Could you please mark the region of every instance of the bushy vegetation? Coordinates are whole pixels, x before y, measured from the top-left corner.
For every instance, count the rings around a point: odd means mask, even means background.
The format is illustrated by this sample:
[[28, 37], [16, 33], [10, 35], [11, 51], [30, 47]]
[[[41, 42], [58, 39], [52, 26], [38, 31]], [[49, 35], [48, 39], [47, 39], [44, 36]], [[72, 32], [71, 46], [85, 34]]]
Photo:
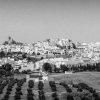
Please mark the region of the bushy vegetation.
[[47, 62], [43, 64], [43, 70], [48, 73], [49, 72], [50, 73], [54, 73], [52, 72], [57, 73], [64, 73], [66, 71], [79, 72], [90, 71], [94, 71], [99, 72], [100, 70], [100, 63], [99, 62], [94, 64], [87, 64], [89, 63], [82, 65], [84, 64], [76, 65], [69, 65], [61, 64], [59, 68], [55, 65], [53, 65], [50, 63]]
[[[62, 98], [62, 100], [100, 100], [100, 98], [98, 94], [95, 89], [94, 89], [88, 85], [84, 83], [81, 82], [76, 84], [73, 82], [70, 84], [65, 81], [60, 81], [62, 82], [57, 83], [54, 81], [48, 81], [50, 82], [45, 84], [48, 84], [49, 84], [51, 92], [51, 96], [52, 100], [61, 100], [60, 95]], [[26, 78], [20, 79], [9, 78], [5, 78], [1, 80], [0, 81], [0, 97], [3, 93], [5, 94], [3, 96], [3, 98], [0, 98], [0, 100], [10, 100], [10, 98], [12, 95], [13, 90], [15, 90], [14, 94], [13, 96], [14, 100], [22, 100], [22, 96], [24, 95], [23, 92], [24, 94], [23, 87], [22, 89], [24, 83], [26, 82]], [[36, 87], [35, 84], [36, 83], [32, 80], [31, 80], [29, 81], [28, 82], [28, 87], [26, 91], [27, 91], [26, 98], [28, 100], [35, 100], [35, 95], [33, 89], [34, 91]], [[39, 81], [36, 85], [37, 85], [38, 93], [38, 99], [41, 100], [48, 100], [49, 97], [47, 98], [45, 90], [45, 85], [42, 81]], [[56, 85], [62, 86], [62, 88], [66, 90], [64, 94], [59, 92], [58, 93], [59, 87]], [[4, 93], [4, 91], [5, 87], [6, 88], [6, 92]], [[34, 85], [35, 87], [34, 89]]]
[[38, 90], [39, 94], [39, 100], [46, 100], [46, 98], [43, 90], [44, 84], [42, 81], [39, 81], [38, 84], [38, 88], [39, 92]]
[[[67, 91], [67, 95], [66, 93], [66, 99], [69, 100], [100, 100], [100, 97], [99, 96], [93, 88], [84, 83], [80, 83], [76, 84], [73, 83], [71, 89], [70, 87], [71, 91]], [[69, 86], [68, 88], [68, 85], [66, 85], [67, 84], [65, 82], [61, 82], [60, 85], [63, 85], [65, 88], [66, 90], [66, 86], [67, 86], [67, 88], [67, 90], [68, 90]], [[75, 90], [76, 89], [76, 91], [72, 91]]]
[[34, 100], [33, 95], [34, 97], [34, 94], [32, 90], [32, 89], [34, 86], [34, 81], [33, 80], [29, 80], [28, 84], [27, 95], [27, 100]]
[[52, 68], [50, 63], [44, 63], [43, 66], [43, 70], [47, 72], [52, 72]]
[[0, 76], [2, 77], [3, 76], [7, 77], [8, 76], [12, 76], [13, 74], [13, 69], [11, 65], [12, 64], [7, 63], [5, 65], [4, 63], [1, 67], [0, 65]]

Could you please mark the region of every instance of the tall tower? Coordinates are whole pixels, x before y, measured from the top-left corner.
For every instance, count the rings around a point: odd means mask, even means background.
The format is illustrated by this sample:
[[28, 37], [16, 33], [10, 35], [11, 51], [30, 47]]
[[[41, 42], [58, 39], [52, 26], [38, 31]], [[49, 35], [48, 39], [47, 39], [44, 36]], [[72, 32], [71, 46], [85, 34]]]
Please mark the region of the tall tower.
[[12, 39], [9, 35], [8, 39], [8, 43], [11, 44], [12, 40]]

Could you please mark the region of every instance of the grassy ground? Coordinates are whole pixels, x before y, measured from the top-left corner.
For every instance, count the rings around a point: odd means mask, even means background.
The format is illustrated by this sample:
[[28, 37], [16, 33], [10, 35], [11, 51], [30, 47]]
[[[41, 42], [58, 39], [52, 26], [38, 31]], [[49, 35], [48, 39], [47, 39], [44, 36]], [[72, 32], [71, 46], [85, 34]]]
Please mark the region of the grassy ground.
[[[54, 74], [49, 76], [49, 80], [53, 80], [57, 81], [62, 80], [67, 81], [69, 83], [73, 81], [75, 83], [83, 82], [87, 84], [97, 90], [100, 91], [100, 72], [77, 72], [79, 73], [67, 74], [61, 74], [63, 73], [58, 74]], [[23, 78], [26, 76], [21, 75], [23, 76], [17, 76], [17, 78]], [[45, 87], [49, 87], [48, 86], [48, 83], [45, 83]], [[65, 89], [61, 89], [60, 87], [60, 91], [63, 91]], [[45, 88], [47, 89], [49, 88]], [[59, 92], [59, 89], [58, 90]]]
[[[83, 82], [87, 84], [95, 89], [99, 90], [100, 92], [100, 72], [77, 72], [79, 73], [67, 74], [57, 74], [53, 75], [55, 74], [49, 76], [49, 80], [53, 80], [57, 81], [61, 80], [68, 81], [66, 82], [71, 83], [73, 81], [75, 83]], [[50, 96], [52, 91], [51, 90], [50, 86], [47, 81], [46, 83], [45, 81], [44, 86], [44, 92], [46, 96], [46, 100], [52, 100], [54, 99]], [[26, 97], [27, 92], [28, 84], [29, 83], [25, 82], [22, 87], [22, 90], [23, 94], [21, 98], [21, 100], [27, 100]], [[37, 84], [39, 83], [35, 83], [35, 85], [33, 89], [33, 91], [35, 95], [34, 99], [37, 100], [38, 100], [38, 89]], [[57, 90], [58, 94], [62, 92], [65, 92], [66, 91], [65, 88], [61, 87], [63, 86], [57, 85], [55, 86], [57, 86]], [[13, 96], [15, 92], [16, 84], [15, 84], [11, 93], [11, 95], [9, 99], [10, 100], [14, 100]], [[24, 75], [15, 75], [15, 78], [21, 79], [27, 77]], [[5, 87], [3, 92], [5, 92], [1, 95], [0, 96], [0, 100], [1, 100], [1, 99], [4, 95], [6, 91], [7, 86]]]
[[79, 73], [67, 74], [58, 74], [52, 75], [49, 77], [54, 77], [56, 81], [57, 80], [64, 80], [68, 82], [71, 82], [72, 81], [76, 83], [83, 82], [87, 84], [95, 89], [99, 90], [100, 92], [100, 72], [77, 72]]

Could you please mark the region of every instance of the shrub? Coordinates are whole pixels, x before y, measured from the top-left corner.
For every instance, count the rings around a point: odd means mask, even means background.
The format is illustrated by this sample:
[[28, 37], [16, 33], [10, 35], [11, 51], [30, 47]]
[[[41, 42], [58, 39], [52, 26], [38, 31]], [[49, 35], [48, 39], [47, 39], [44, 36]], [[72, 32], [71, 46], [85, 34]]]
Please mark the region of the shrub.
[[53, 94], [52, 92], [52, 97], [55, 97], [53, 98], [57, 97], [57, 93], [55, 91]]
[[56, 86], [54, 81], [49, 81], [49, 84], [53, 92], [57, 91]]
[[82, 88], [78, 88], [77, 91], [82, 92], [83, 91]]
[[11, 94], [11, 91], [7, 91], [6, 94]]
[[90, 86], [89, 91], [90, 93], [94, 93], [96, 91], [91, 87]]
[[72, 91], [70, 87], [69, 89], [68, 87], [67, 92], [71, 93]]
[[100, 97], [95, 97], [94, 100], [100, 100]]
[[3, 98], [0, 100], [9, 100], [9, 98]]
[[18, 91], [18, 92], [16, 90], [15, 94], [17, 95], [18, 94], [18, 95], [22, 95], [22, 91]]
[[17, 87], [16, 89], [17, 93], [19, 91], [21, 91], [21, 87]]
[[52, 100], [60, 100], [58, 99], [60, 98], [56, 97]]
[[3, 90], [0, 90], [0, 94], [4, 93], [3, 92]]
[[38, 85], [38, 89], [41, 90], [42, 90], [44, 85], [42, 81], [39, 81]]
[[32, 89], [30, 88], [28, 89], [27, 90], [28, 93], [32, 93]]
[[55, 82], [53, 81], [49, 81], [49, 85], [52, 86], [50, 85], [55, 85]]
[[53, 92], [56, 92], [57, 91], [56, 86], [52, 86], [51, 88]]
[[27, 99], [30, 100], [34, 100], [33, 95], [29, 94], [27, 94]]
[[76, 84], [71, 85], [75, 88], [79, 88], [80, 87]]
[[89, 90], [89, 86], [87, 84], [83, 83], [80, 83], [77, 85], [83, 89]]
[[39, 100], [46, 100], [45, 96], [43, 95], [39, 95]]
[[74, 100], [73, 96], [72, 95], [68, 95], [67, 98], [67, 100]]
[[92, 99], [87, 99], [89, 98], [85, 96], [80, 99], [82, 100], [90, 100]]
[[99, 95], [97, 93], [93, 93], [93, 97], [99, 97]]
[[12, 91], [12, 89], [13, 88], [9, 87], [8, 86], [7, 91]]
[[39, 95], [44, 95], [44, 94], [43, 90], [37, 92], [39, 92]]
[[5, 94], [4, 96], [5, 100], [7, 98], [9, 98], [9, 94]]
[[21, 96], [18, 94], [17, 93], [14, 97], [15, 100], [17, 100], [21, 99]]

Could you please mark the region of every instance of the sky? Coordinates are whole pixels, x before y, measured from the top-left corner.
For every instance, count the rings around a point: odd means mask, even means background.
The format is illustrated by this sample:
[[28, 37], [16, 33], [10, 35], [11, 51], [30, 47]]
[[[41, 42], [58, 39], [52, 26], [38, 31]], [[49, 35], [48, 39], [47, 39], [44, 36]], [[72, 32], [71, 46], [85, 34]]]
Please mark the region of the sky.
[[0, 44], [7, 40], [8, 36], [10, 36], [15, 40], [19, 42], [28, 43], [33, 43], [38, 41], [42, 41], [46, 39], [54, 39], [58, 38], [60, 39], [64, 38], [71, 39], [72, 41], [84, 43], [83, 42], [89, 43], [90, 42], [99, 42], [100, 40], [100, 0], [0, 0]]

